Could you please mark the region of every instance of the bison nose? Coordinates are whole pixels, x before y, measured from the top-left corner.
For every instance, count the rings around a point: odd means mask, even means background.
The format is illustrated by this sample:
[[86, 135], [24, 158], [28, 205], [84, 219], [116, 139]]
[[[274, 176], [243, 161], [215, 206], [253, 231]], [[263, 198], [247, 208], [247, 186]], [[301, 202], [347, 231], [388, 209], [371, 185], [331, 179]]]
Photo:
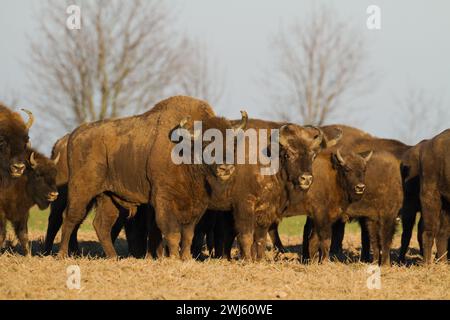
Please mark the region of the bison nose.
[[365, 192], [366, 188], [366, 185], [361, 183], [355, 186], [355, 193], [359, 195], [361, 195]]
[[20, 177], [24, 172], [26, 165], [22, 163], [16, 163], [12, 165], [11, 165], [10, 169], [12, 177]]
[[300, 188], [304, 190], [308, 190], [312, 184], [313, 180], [313, 176], [310, 174], [304, 174], [299, 177], [299, 182]]
[[50, 192], [48, 195], [48, 201], [52, 202], [56, 200], [59, 194], [58, 192]]

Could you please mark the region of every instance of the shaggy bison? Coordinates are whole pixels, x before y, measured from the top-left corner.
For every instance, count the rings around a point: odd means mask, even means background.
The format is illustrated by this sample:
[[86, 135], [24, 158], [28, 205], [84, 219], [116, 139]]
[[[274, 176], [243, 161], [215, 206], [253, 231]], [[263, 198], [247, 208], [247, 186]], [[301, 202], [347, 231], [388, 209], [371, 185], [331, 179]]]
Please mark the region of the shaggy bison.
[[339, 149], [335, 152], [326, 152], [319, 156], [314, 165], [315, 178], [315, 182], [304, 198], [299, 204], [295, 205], [292, 209], [298, 212], [306, 213], [311, 219], [312, 225], [312, 229], [310, 233], [304, 235], [304, 247], [309, 249], [304, 258], [308, 258], [317, 259], [320, 247], [322, 260], [328, 260], [331, 242], [332, 230], [332, 224], [342, 218], [351, 204], [361, 200], [366, 190], [365, 177], [366, 169], [367, 165], [373, 154], [373, 151], [357, 154], [353, 152], [343, 152]]
[[[418, 200], [417, 186], [415, 181], [405, 181], [403, 185], [399, 185], [398, 181], [399, 174], [404, 175], [401, 165], [405, 155], [413, 148], [399, 141], [388, 139], [381, 139], [370, 135], [358, 129], [342, 125], [333, 125], [320, 128], [327, 134], [332, 134], [339, 127], [343, 132], [343, 137], [337, 147], [350, 148], [356, 152], [361, 152], [365, 150], [373, 150], [377, 155], [378, 162], [383, 157], [387, 158], [380, 163], [390, 163], [389, 167], [396, 168], [396, 174], [391, 178], [383, 175], [384, 180], [377, 177], [374, 181], [376, 189], [376, 184], [380, 184], [383, 189], [389, 190], [387, 195], [378, 192], [378, 200], [372, 195], [373, 201], [369, 203], [365, 202], [358, 203], [356, 206], [361, 210], [361, 216], [367, 216], [367, 212], [377, 210], [379, 215], [386, 214], [386, 219], [391, 219], [394, 215], [391, 204], [385, 201], [385, 198], [390, 198], [394, 195], [397, 195], [394, 202], [397, 203], [399, 195], [403, 193], [403, 204], [401, 210], [402, 222], [408, 221], [412, 215], [415, 217], [416, 213], [419, 209], [417, 205]], [[337, 221], [333, 228], [333, 233], [332, 252], [336, 253], [341, 250], [344, 229], [344, 225], [341, 221]], [[370, 248], [370, 241], [365, 221], [362, 226], [363, 226], [362, 242], [363, 246], [362, 255], [363, 260], [369, 260], [368, 255]], [[284, 250], [275, 225], [271, 227], [270, 235], [273, 243], [280, 251]], [[308, 233], [309, 224], [306, 224], [306, 233]], [[370, 167], [375, 167], [376, 163], [372, 163]], [[371, 181], [368, 177], [368, 185], [371, 185]]]
[[[345, 211], [345, 220], [349, 218], [359, 218], [362, 231], [362, 247], [361, 260], [366, 262], [370, 261], [370, 249], [372, 249], [374, 262], [384, 265], [390, 265], [390, 250], [395, 230], [396, 222], [403, 204], [403, 196], [402, 179], [400, 174], [398, 161], [392, 154], [384, 152], [377, 152], [373, 157], [367, 166], [366, 174], [367, 188], [361, 200], [350, 204]], [[339, 220], [333, 230], [333, 236], [332, 249], [339, 250], [342, 242], [344, 229], [343, 225], [339, 227]], [[379, 175], [381, 170], [384, 175]]]
[[[155, 208], [157, 224], [168, 243], [170, 256], [179, 256], [178, 249], [181, 241], [181, 256], [184, 260], [190, 257], [190, 249], [195, 225], [208, 206], [215, 184], [222, 184], [233, 176], [234, 165], [206, 164], [191, 165], [185, 164], [178, 165], [173, 162], [171, 156], [173, 143], [169, 141], [170, 133], [180, 124], [185, 125], [189, 116], [192, 121], [203, 120], [203, 131], [213, 127], [224, 133], [226, 129], [239, 129], [246, 125], [244, 121], [235, 127], [225, 119], [215, 117], [211, 107], [205, 102], [189, 97], [173, 97], [159, 103], [151, 110], [141, 115], [121, 119], [97, 122], [81, 126], [70, 135], [68, 145], [68, 158], [69, 175], [67, 212], [62, 229], [62, 240], [59, 257], [67, 256], [69, 240], [73, 230], [83, 219], [86, 213], [86, 209], [96, 196], [105, 193], [111, 193], [120, 204], [127, 208], [135, 208], [141, 204], [151, 203]], [[102, 228], [110, 232], [103, 232], [100, 241], [105, 249], [112, 248], [110, 231], [117, 217], [103, 217]], [[107, 256], [114, 256], [115, 252], [107, 250]]]
[[[328, 138], [320, 129], [313, 127], [303, 127], [292, 124], [287, 124], [251, 119], [248, 123], [248, 128], [259, 130], [264, 129], [268, 130], [279, 129], [279, 171], [273, 175], [264, 175], [260, 173], [261, 166], [248, 164], [236, 166], [236, 173], [234, 181], [229, 187], [226, 193], [227, 199], [222, 201], [227, 205], [211, 209], [223, 211], [232, 210], [234, 219], [234, 233], [224, 232], [223, 237], [227, 240], [218, 240], [222, 237], [216, 234], [215, 255], [219, 257], [223, 254], [222, 249], [230, 260], [231, 244], [237, 234], [238, 238], [244, 230], [249, 231], [249, 237], [240, 241], [243, 258], [248, 259], [251, 255], [258, 260], [264, 258], [265, 236], [272, 223], [279, 220], [293, 198], [301, 196], [310, 188], [313, 181], [313, 161], [325, 147], [335, 145], [340, 138], [340, 134], [335, 135], [334, 139]], [[193, 249], [195, 255], [201, 247], [204, 233], [211, 233], [201, 229], [211, 224], [216, 225], [206, 217], [202, 222], [202, 228], [198, 228], [198, 234]], [[230, 225], [229, 219], [223, 220], [223, 215], [214, 218], [219, 222], [219, 226], [224, 225]], [[235, 218], [240, 216], [242, 220], [248, 220], [243, 224]], [[246, 244], [244, 249], [241, 245]]]
[[55, 166], [58, 162], [58, 158], [51, 160], [33, 150], [28, 150], [29, 160], [24, 174], [7, 187], [2, 189], [0, 200], [0, 248], [4, 243], [6, 232], [6, 220], [10, 220], [14, 228], [15, 233], [21, 244], [25, 255], [29, 255], [28, 232], [27, 225], [29, 214], [29, 209], [36, 204], [42, 210], [48, 207], [49, 204], [57, 198], [58, 194], [55, 181], [57, 172]]

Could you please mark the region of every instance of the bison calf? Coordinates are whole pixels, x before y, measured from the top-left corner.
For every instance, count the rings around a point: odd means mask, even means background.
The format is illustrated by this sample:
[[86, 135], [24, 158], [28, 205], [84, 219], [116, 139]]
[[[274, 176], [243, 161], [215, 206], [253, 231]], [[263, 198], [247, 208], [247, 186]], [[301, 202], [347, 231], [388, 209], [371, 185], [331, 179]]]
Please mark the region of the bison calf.
[[56, 187], [56, 165], [58, 158], [51, 160], [33, 150], [29, 150], [30, 155], [24, 174], [8, 187], [3, 189], [0, 199], [0, 247], [3, 246], [6, 234], [6, 220], [9, 220], [13, 225], [15, 233], [21, 244], [25, 255], [30, 255], [28, 239], [28, 234], [27, 225], [29, 214], [29, 209], [36, 204], [42, 210], [47, 208], [52, 201], [56, 200], [58, 194]]

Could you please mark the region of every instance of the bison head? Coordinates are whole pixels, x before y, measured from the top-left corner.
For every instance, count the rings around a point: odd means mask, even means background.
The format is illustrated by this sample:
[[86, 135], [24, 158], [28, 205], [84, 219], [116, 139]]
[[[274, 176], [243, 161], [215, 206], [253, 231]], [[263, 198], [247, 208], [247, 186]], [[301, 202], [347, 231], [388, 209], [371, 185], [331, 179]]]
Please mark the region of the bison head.
[[373, 151], [369, 151], [357, 154], [352, 152], [346, 153], [341, 153], [341, 150], [337, 150], [332, 156], [333, 163], [338, 172], [339, 181], [341, 186], [347, 195], [350, 201], [357, 201], [362, 197], [366, 189], [365, 179], [365, 175], [367, 164], [373, 155]]
[[308, 126], [304, 127], [292, 124], [288, 124], [280, 127], [280, 155], [282, 160], [282, 164], [286, 171], [288, 176], [288, 180], [303, 191], [307, 191], [313, 183], [313, 177], [312, 166], [315, 159], [322, 149], [333, 146], [339, 141], [342, 136], [342, 130], [334, 138], [330, 139], [319, 128]]
[[56, 184], [56, 178], [57, 172], [56, 165], [59, 160], [59, 155], [53, 160], [47, 158], [34, 152], [31, 152], [28, 167], [26, 171], [26, 174], [28, 178], [27, 185], [27, 191], [37, 205], [42, 210], [48, 207], [50, 203], [56, 200], [58, 195]]
[[[233, 138], [234, 147], [228, 150], [228, 141], [217, 141], [216, 139], [226, 137], [228, 138], [227, 131], [231, 129], [233, 133], [245, 129], [248, 121], [248, 116], [245, 111], [241, 111], [241, 121], [234, 125], [227, 119], [220, 117], [213, 117], [202, 120], [202, 132], [196, 132], [192, 133], [190, 129], [188, 129], [191, 141], [191, 144], [195, 150], [196, 141], [199, 141], [201, 146], [200, 150], [201, 156], [207, 151], [211, 151], [211, 155], [210, 159], [201, 159], [200, 162], [207, 165], [207, 171], [220, 181], [225, 182], [229, 180], [233, 175], [235, 171], [235, 164], [225, 164], [227, 158], [235, 159], [235, 146], [236, 142], [234, 134], [232, 140]], [[179, 124], [178, 128], [185, 129], [190, 119], [185, 117]], [[215, 161], [215, 156], [217, 151], [221, 151], [222, 156], [217, 157], [221, 161]], [[217, 143], [216, 148], [210, 148], [216, 141]], [[199, 140], [200, 133], [202, 133], [203, 141]], [[194, 158], [199, 155], [194, 151]], [[232, 154], [227, 155], [228, 151]], [[215, 132], [217, 135], [213, 136]]]
[[19, 115], [11, 111], [5, 107], [1, 106], [0, 113], [0, 176], [5, 177], [9, 176], [15, 178], [20, 177], [24, 172], [26, 167], [24, 163], [26, 156], [26, 150], [29, 145], [29, 141], [28, 130], [31, 126], [34, 120], [32, 113], [26, 110], [22, 110], [27, 113], [29, 117], [28, 121], [25, 125]]

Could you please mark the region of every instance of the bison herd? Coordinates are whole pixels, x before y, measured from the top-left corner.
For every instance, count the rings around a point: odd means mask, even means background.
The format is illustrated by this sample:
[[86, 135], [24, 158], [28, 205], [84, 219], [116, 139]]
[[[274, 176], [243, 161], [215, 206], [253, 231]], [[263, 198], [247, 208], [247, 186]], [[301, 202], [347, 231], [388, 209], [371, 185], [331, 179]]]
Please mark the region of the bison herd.
[[[211, 256], [231, 259], [232, 244], [237, 239], [241, 258], [247, 260], [264, 260], [268, 234], [276, 250], [285, 251], [278, 232], [278, 225], [284, 217], [307, 215], [303, 236], [303, 261], [326, 261], [341, 251], [345, 224], [357, 220], [361, 227], [362, 261], [389, 265], [392, 242], [397, 224], [401, 221], [403, 229], [399, 262], [404, 263], [418, 211], [421, 215], [417, 234], [424, 263], [431, 263], [433, 243], [437, 247], [436, 260], [447, 262], [450, 230], [450, 131], [445, 131], [432, 139], [423, 141], [415, 146], [408, 146], [399, 141], [375, 137], [355, 128], [342, 125], [317, 127], [252, 119], [244, 111], [239, 121], [217, 117], [208, 103], [190, 97], [176, 96], [160, 102], [147, 112], [137, 116], [99, 121], [82, 125], [56, 142], [50, 159], [32, 149], [29, 143], [28, 131], [33, 122], [33, 115], [25, 110], [30, 119], [25, 124], [20, 115], [0, 105], [0, 246], [4, 246], [7, 220], [11, 222], [26, 255], [30, 254], [27, 231], [29, 209], [36, 204], [42, 209], [51, 206], [43, 254], [52, 254], [54, 238], [60, 229], [62, 233], [58, 257], [78, 254], [77, 230], [91, 210], [95, 208], [94, 228], [107, 257], [117, 257], [113, 242], [124, 227], [130, 255], [136, 257], [179, 257], [184, 260], [201, 256], [205, 239]], [[253, 129], [259, 132], [277, 129], [279, 133], [278, 171], [271, 175], [261, 175], [262, 164], [247, 163], [243, 164], [213, 163], [175, 164], [171, 157], [174, 143], [170, 138], [175, 129], [187, 129], [194, 144], [198, 142], [192, 129], [194, 121], [202, 121], [202, 130], [215, 129], [221, 132]], [[200, 141], [202, 151], [208, 144]]]

